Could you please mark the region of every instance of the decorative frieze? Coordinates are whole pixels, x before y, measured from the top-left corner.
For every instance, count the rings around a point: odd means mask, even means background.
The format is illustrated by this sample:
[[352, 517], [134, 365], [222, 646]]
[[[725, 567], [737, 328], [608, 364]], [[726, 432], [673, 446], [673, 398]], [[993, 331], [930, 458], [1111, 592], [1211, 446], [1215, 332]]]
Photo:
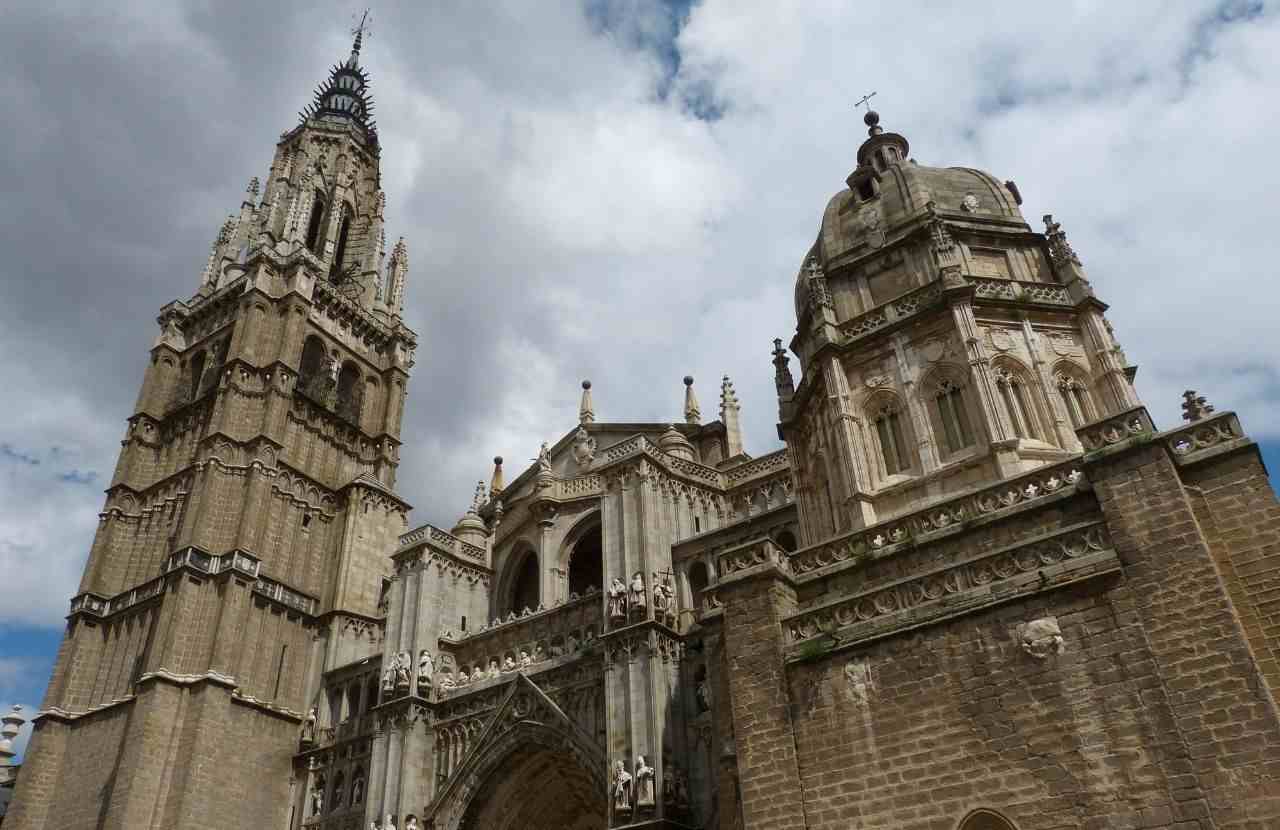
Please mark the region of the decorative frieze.
[[1149, 436], [1156, 431], [1149, 415], [1144, 407], [1136, 407], [1125, 412], [1105, 418], [1086, 425], [1076, 430], [1077, 435], [1086, 452], [1093, 452], [1115, 446], [1132, 439]]
[[828, 634], [840, 645], [861, 642], [1039, 592], [1117, 569], [1121, 566], [1101, 522], [1075, 526], [1026, 543], [986, 552], [802, 612], [783, 622], [787, 642], [798, 649], [792, 657], [804, 657], [804, 645]]
[[1053, 496], [1059, 496], [1087, 488], [1087, 483], [1077, 458], [1067, 462], [1042, 468], [1033, 472], [935, 504], [925, 509], [802, 549], [788, 555], [792, 571], [798, 575], [812, 574], [833, 565], [855, 561], [865, 556], [888, 554], [896, 546], [909, 541], [921, 542], [932, 534], [952, 529], [966, 522], [999, 515], [1015, 508]]
[[974, 286], [974, 296], [979, 299], [1003, 300], [1013, 302], [1022, 302], [1040, 304], [1068, 306], [1073, 304], [1067, 289], [1063, 286], [1055, 284], [998, 279], [970, 278], [969, 282]]
[[1198, 460], [1211, 454], [1210, 450], [1216, 450], [1236, 442], [1247, 441], [1237, 417], [1233, 412], [1222, 412], [1193, 422], [1180, 428], [1164, 433], [1163, 440], [1177, 463], [1184, 464]]

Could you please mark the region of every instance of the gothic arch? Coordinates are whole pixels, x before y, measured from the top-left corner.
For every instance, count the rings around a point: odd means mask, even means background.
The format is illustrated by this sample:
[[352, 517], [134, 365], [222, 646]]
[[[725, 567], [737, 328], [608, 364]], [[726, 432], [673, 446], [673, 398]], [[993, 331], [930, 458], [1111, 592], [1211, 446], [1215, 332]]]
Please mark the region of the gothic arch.
[[567, 533], [558, 558], [557, 567], [567, 575], [566, 597], [573, 594], [584, 595], [588, 586], [593, 587], [597, 591], [603, 590], [603, 555], [602, 518], [599, 510], [593, 510], [577, 520]]
[[527, 607], [532, 611], [538, 607], [541, 597], [541, 572], [539, 559], [536, 549], [529, 541], [521, 539], [511, 547], [505, 559], [494, 595], [494, 616], [502, 620], [512, 613], [518, 615]]
[[1055, 363], [1052, 368], [1052, 378], [1058, 398], [1066, 412], [1069, 421], [1075, 429], [1101, 417], [1104, 413], [1097, 406], [1089, 371], [1079, 364], [1069, 359], [1063, 359]]
[[311, 209], [309, 214], [307, 234], [305, 244], [314, 253], [319, 253], [324, 241], [323, 224], [327, 207], [327, 200], [323, 191], [315, 188], [311, 196]]
[[357, 424], [359, 423], [361, 413], [363, 393], [364, 392], [361, 372], [354, 362], [348, 361], [343, 364], [337, 379], [337, 410], [340, 415]]
[[944, 463], [966, 455], [985, 440], [984, 418], [974, 391], [971, 386], [969, 373], [964, 366], [940, 363], [933, 366], [920, 381], [917, 394], [927, 413], [939, 457]]
[[328, 356], [324, 343], [319, 336], [312, 334], [305, 339], [302, 352], [300, 358], [298, 387], [308, 392], [314, 392], [322, 382], [324, 377], [325, 366]]
[[1053, 440], [1052, 419], [1045, 410], [1043, 390], [1033, 371], [1020, 361], [1010, 355], [1001, 355], [992, 360], [992, 372], [999, 400], [997, 404], [1003, 408], [1015, 435], [1020, 438], [1049, 442]]
[[1017, 830], [1016, 826], [1008, 819], [998, 812], [984, 808], [978, 808], [967, 814], [958, 826], [956, 830]]
[[525, 676], [517, 675], [510, 691], [458, 769], [450, 777], [424, 815], [428, 825], [441, 830], [595, 830], [608, 824], [606, 762], [602, 748], [596, 743]]
[[882, 486], [890, 482], [894, 476], [910, 475], [919, 470], [919, 460], [909, 411], [903, 400], [893, 390], [881, 389], [868, 396], [863, 403], [863, 413], [867, 427], [870, 466], [877, 486]]

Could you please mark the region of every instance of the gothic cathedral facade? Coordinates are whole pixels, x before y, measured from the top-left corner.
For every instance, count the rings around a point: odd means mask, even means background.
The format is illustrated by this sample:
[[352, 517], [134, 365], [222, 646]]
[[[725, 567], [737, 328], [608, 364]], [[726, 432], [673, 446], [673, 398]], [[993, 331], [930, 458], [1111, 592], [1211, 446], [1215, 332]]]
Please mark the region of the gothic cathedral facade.
[[409, 260], [403, 239], [386, 253], [378, 139], [358, 34], [350, 57], [333, 68], [297, 127], [281, 136], [265, 186], [253, 179], [240, 211], [221, 227], [195, 297], [163, 306], [154, 344], [5, 830], [276, 827], [289, 830], [601, 830], [605, 828], [1001, 830], [1068, 828], [1259, 828], [1280, 826], [1280, 516], [1258, 449], [1235, 418], [1188, 392], [1185, 424], [1160, 432], [1138, 399], [1130, 366], [1060, 224], [1029, 228], [1016, 185], [978, 170], [917, 165], [905, 140], [867, 113], [869, 133], [795, 277], [796, 334], [772, 352], [783, 450], [752, 458], [744, 449], [733, 383], [721, 383], [718, 419], [705, 421], [690, 377], [678, 423], [599, 422], [587, 381], [577, 422], [508, 482], [500, 460], [454, 527], [413, 526], [396, 486], [402, 415], [416, 340], [401, 318]]

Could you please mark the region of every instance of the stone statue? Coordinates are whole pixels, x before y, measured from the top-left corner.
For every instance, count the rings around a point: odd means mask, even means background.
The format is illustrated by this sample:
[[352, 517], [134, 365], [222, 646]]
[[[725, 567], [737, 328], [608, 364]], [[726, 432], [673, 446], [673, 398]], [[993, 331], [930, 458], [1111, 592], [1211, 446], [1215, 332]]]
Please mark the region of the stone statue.
[[394, 822], [392, 814], [386, 814], [385, 817], [382, 830], [396, 830], [396, 826]]
[[425, 697], [430, 690], [434, 673], [434, 661], [428, 650], [424, 649], [420, 651], [417, 676], [418, 690], [419, 695]]
[[627, 609], [626, 585], [619, 579], [615, 577], [610, 584], [608, 606], [609, 617], [613, 620], [625, 620]]
[[336, 385], [338, 380], [340, 366], [336, 357], [329, 355], [326, 360], [326, 371], [330, 383]]
[[418, 830], [418, 822], [416, 816], [409, 816], [406, 820], [404, 830]]
[[449, 670], [443, 671], [440, 687], [442, 691], [447, 691], [455, 688], [456, 684], [452, 674]]
[[712, 706], [712, 694], [708, 680], [705, 678], [698, 682], [696, 689], [696, 700], [699, 712], [700, 713], [709, 711]]
[[548, 444], [544, 441], [541, 445], [537, 460], [540, 475], [545, 474], [550, 474], [552, 471], [552, 464]]
[[631, 787], [632, 775], [626, 771], [624, 761], [618, 760], [615, 765], [613, 780], [613, 804], [615, 811], [622, 811], [629, 810], [631, 806]]
[[404, 651], [399, 654], [395, 661], [395, 688], [400, 689], [407, 689], [410, 685], [411, 681], [410, 676], [410, 668], [412, 664], [412, 658], [410, 652]]
[[395, 658], [390, 658], [387, 666], [382, 675], [382, 690], [389, 693], [394, 691], [395, 675]]
[[318, 715], [317, 707], [313, 706], [309, 711], [302, 728], [302, 740], [306, 742], [314, 742]]
[[498, 658], [494, 656], [490, 662], [488, 672], [488, 677], [495, 678], [500, 676], [501, 670]]
[[630, 608], [633, 614], [643, 615], [646, 604], [646, 588], [641, 572], [636, 572], [633, 576], [630, 585]]
[[580, 467], [588, 467], [593, 460], [596, 450], [596, 442], [582, 426], [576, 431], [572, 453], [576, 464]]
[[654, 783], [655, 769], [647, 765], [643, 755], [637, 757], [634, 780], [635, 780], [635, 802], [637, 807], [654, 806]]
[[519, 660], [518, 664], [520, 668], [528, 667], [533, 664], [533, 660], [527, 651], [521, 650], [519, 656]]
[[532, 662], [541, 662], [547, 659], [547, 655], [542, 643], [538, 642], [535, 646], [535, 649], [532, 658]]
[[351, 801], [352, 805], [358, 805], [363, 803], [365, 780], [361, 777], [357, 777], [353, 783]]
[[517, 666], [513, 658], [509, 655], [507, 655], [504, 660], [502, 670], [505, 673], [516, 670]]
[[656, 619], [674, 624], [675, 613], [674, 590], [669, 577], [654, 572], [653, 579], [653, 591], [654, 597], [653, 602]]
[[316, 781], [311, 792], [311, 797], [312, 815], [317, 816], [321, 815], [323, 811], [325, 781], [323, 776], [319, 776]]

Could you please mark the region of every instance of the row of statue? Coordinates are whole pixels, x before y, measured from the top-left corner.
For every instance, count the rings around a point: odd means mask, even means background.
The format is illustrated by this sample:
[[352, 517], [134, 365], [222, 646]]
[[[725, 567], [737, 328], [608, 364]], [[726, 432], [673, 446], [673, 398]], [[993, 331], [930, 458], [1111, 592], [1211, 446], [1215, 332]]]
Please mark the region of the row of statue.
[[[643, 619], [645, 613], [647, 592], [645, 581], [641, 572], [635, 572], [632, 577], [629, 585], [616, 576], [612, 581], [608, 590], [608, 602], [607, 609], [610, 620], [616, 623], [625, 621], [629, 618]], [[656, 620], [675, 627], [676, 618], [675, 593], [670, 574], [653, 573], [653, 606]]]
[[[642, 755], [637, 757], [634, 773], [628, 772], [624, 760], [616, 760], [611, 778], [612, 805], [615, 813], [655, 807], [654, 779], [655, 771]], [[663, 791], [664, 800], [671, 807], [679, 809], [687, 808], [689, 802], [688, 781], [678, 764], [673, 763], [664, 776]]]
[[[390, 659], [382, 677], [382, 690], [389, 693], [400, 690], [407, 692], [411, 684], [411, 672], [413, 665], [411, 652], [404, 650]], [[435, 661], [431, 654], [425, 649], [420, 652], [416, 674], [418, 696], [428, 697], [435, 670]]]
[[[393, 815], [389, 813], [385, 815], [384, 821], [380, 824], [375, 820], [370, 822], [369, 830], [397, 830]], [[403, 830], [419, 830], [419, 826], [417, 817], [412, 815], [407, 817]]]

